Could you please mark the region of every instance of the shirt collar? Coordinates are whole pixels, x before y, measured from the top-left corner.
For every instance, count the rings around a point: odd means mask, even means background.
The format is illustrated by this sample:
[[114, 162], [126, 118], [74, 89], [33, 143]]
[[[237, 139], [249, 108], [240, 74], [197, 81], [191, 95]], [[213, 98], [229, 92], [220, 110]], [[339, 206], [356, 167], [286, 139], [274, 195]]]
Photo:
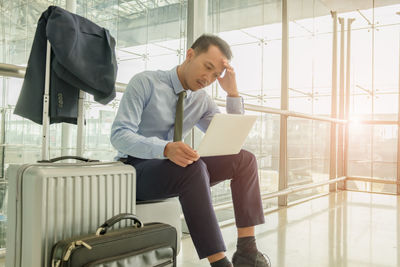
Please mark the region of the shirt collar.
[[[177, 94], [177, 95], [181, 92], [185, 90], [182, 85], [178, 77], [177, 70], [177, 66], [170, 70], [170, 77], [175, 94]], [[193, 92], [190, 90], [186, 90], [186, 98], [190, 97], [190, 96]]]

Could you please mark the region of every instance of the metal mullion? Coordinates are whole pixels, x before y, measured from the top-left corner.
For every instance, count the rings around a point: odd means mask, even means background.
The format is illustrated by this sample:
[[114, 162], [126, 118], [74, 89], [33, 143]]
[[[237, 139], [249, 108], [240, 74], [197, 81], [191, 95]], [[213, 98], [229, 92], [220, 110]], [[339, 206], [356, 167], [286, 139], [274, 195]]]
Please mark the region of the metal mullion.
[[[289, 66], [289, 60], [288, 56], [289, 50], [288, 38], [289, 32], [288, 26], [289, 22], [288, 13], [288, 0], [282, 0], [282, 57], [281, 88], [281, 109], [287, 111], [288, 109]], [[288, 174], [287, 163], [288, 159], [287, 154], [287, 122], [288, 116], [284, 114], [281, 114], [280, 119], [280, 134], [279, 175], [279, 191], [287, 189], [288, 183]], [[287, 206], [288, 199], [286, 195], [282, 195], [278, 197], [278, 206]]]
[[[397, 117], [398, 124], [397, 147], [397, 182], [398, 182], [396, 191], [397, 195], [400, 195], [400, 26], [399, 28], [399, 44], [398, 42], [399, 50], [399, 71], [398, 84], [399, 88], [398, 93], [398, 119]], [[400, 15], [400, 12], [395, 13], [399, 15]]]
[[[371, 25], [372, 43], [371, 66], [371, 112], [372, 116], [371, 119], [374, 120], [375, 116], [374, 117], [375, 109], [375, 17], [374, 12], [375, 14], [375, 9], [374, 0], [371, 1], [373, 1], [372, 14], [372, 24], [368, 24]], [[371, 152], [370, 156], [371, 158], [371, 167], [370, 176], [373, 177], [374, 173], [374, 132], [375, 128], [373, 125], [370, 130], [370, 134]]]
[[[331, 12], [333, 19], [333, 36], [332, 59], [332, 84], [331, 107], [331, 117], [336, 119], [337, 101], [337, 43], [337, 12]], [[330, 144], [330, 179], [335, 179], [337, 175], [336, 170], [336, 123], [331, 121]], [[330, 184], [329, 189], [330, 192], [336, 192], [336, 184]]]
[[[344, 63], [345, 59], [345, 23], [344, 18], [339, 18], [339, 22], [341, 27], [340, 32], [340, 80], [339, 103], [339, 119], [344, 119], [344, 71], [345, 67]], [[337, 167], [337, 176], [343, 176], [344, 174], [343, 157], [344, 159], [343, 152], [343, 132], [344, 128], [343, 125], [339, 125], [338, 130], [338, 144]], [[338, 183], [338, 189], [343, 190], [344, 188], [344, 183]]]
[[[3, 88], [2, 96], [1, 115], [1, 144], [5, 146], [6, 129], [6, 119], [7, 111], [5, 107], [6, 107], [6, 101], [9, 89], [7, 80], [4, 76], [2, 80]], [[5, 30], [6, 27], [5, 22], [1, 30], [2, 38], [4, 41], [3, 45], [4, 45], [2, 53], [4, 62], [7, 62], [7, 42]], [[5, 179], [4, 170], [5, 170], [4, 166], [5, 160], [5, 147], [0, 148], [1, 154], [1, 178]]]
[[[261, 89], [260, 96], [261, 104], [263, 107], [264, 103], [264, 49], [265, 49], [264, 45], [264, 41], [265, 40], [261, 39], [261, 61]], [[264, 154], [263, 147], [264, 149], [263, 143], [265, 142], [263, 138], [266, 138], [266, 132], [263, 130], [267, 128], [263, 125], [268, 123], [267, 114], [260, 113], [261, 121], [261, 138], [259, 138], [259, 143], [260, 155]], [[264, 18], [265, 19], [264, 15], [265, 9], [264, 2], [263, 0], [262, 7], [262, 23], [265, 24]], [[259, 167], [258, 173], [259, 177], [259, 181], [261, 185], [261, 182], [262, 176], [260, 168]], [[244, 31], [243, 30], [244, 33], [249, 35], [250, 34]]]
[[[348, 19], [347, 22], [347, 37], [346, 70], [346, 86], [345, 91], [346, 89], [345, 106], [345, 118], [348, 122], [349, 121], [350, 108], [350, 66], [351, 60], [350, 56], [351, 50], [351, 25], [354, 20], [355, 19]], [[349, 138], [349, 122], [345, 125], [344, 148], [344, 156], [343, 158], [344, 162], [343, 169], [343, 173], [347, 178], [348, 174], [348, 160]], [[344, 181], [343, 189], [347, 190], [346, 185], [346, 181]]]
[[[195, 14], [195, 4], [194, 0], [188, 0], [187, 7], [187, 14], [186, 18], [187, 22], [186, 29], [186, 46], [185, 50], [187, 51], [195, 41], [195, 23], [196, 25], [195, 17], [194, 12]], [[192, 148], [194, 148], [195, 142], [195, 131], [196, 130], [192, 129], [191, 134], [187, 136], [184, 140], [184, 142], [190, 144]]]
[[[188, 0], [187, 7], [187, 39], [186, 46], [187, 44], [186, 50], [189, 49], [197, 38], [207, 31], [208, 0]], [[195, 131], [193, 127], [190, 135], [187, 136], [184, 141], [194, 147], [195, 141]]]
[[2, 106], [0, 114], [1, 114], [1, 127], [0, 140], [2, 147], [0, 148], [0, 152], [1, 170], [1, 174], [0, 178], [5, 179], [4, 171], [5, 169], [5, 144], [6, 130], [5, 132], [6, 126], [6, 117], [7, 111], [4, 107], [6, 106], [6, 98], [8, 90], [8, 86], [6, 80], [6, 78], [3, 78], [2, 81], [3, 86], [2, 99]]
[[[146, 54], [142, 55], [144, 60], [144, 67], [146, 71], [147, 69], [149, 58], [148, 48], [149, 44], [149, 12], [148, 8], [144, 5], [143, 4], [144, 8], [143, 12], [145, 12], [146, 18], [146, 40], [145, 53]], [[137, 0], [136, 1], [136, 2], [141, 4], [142, 5], [141, 1]]]
[[195, 40], [202, 34], [207, 31], [207, 18], [208, 4], [206, 0], [188, 0], [187, 17], [187, 49], [189, 49]]

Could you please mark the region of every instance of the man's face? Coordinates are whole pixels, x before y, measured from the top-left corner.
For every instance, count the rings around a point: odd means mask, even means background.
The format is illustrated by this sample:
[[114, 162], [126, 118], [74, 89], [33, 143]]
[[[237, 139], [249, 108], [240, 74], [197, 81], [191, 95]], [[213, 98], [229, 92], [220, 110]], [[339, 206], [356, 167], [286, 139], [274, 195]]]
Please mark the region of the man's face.
[[207, 52], [200, 53], [196, 53], [192, 48], [188, 50], [186, 59], [187, 63], [184, 73], [184, 78], [187, 88], [193, 91], [196, 91], [207, 86], [215, 81], [221, 75], [224, 70], [224, 64], [223, 60], [226, 60], [226, 58], [219, 48], [213, 45], [210, 45]]

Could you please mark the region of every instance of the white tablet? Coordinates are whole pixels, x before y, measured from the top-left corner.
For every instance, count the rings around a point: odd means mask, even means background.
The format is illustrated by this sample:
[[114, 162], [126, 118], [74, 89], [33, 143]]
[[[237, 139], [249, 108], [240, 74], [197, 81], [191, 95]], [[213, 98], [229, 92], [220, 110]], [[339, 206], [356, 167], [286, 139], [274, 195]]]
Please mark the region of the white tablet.
[[217, 113], [213, 118], [197, 150], [198, 154], [202, 157], [235, 154], [239, 153], [245, 140], [254, 124], [258, 116], [254, 115], [230, 114], [223, 114]]

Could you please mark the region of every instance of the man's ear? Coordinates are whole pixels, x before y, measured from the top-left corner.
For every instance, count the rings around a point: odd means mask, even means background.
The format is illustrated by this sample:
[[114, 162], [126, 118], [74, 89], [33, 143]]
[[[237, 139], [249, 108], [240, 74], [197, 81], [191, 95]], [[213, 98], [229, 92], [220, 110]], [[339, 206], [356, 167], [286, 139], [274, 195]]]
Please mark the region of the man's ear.
[[193, 48], [189, 48], [187, 51], [186, 55], [186, 59], [191, 60], [193, 57], [194, 59], [195, 54], [195, 50]]

